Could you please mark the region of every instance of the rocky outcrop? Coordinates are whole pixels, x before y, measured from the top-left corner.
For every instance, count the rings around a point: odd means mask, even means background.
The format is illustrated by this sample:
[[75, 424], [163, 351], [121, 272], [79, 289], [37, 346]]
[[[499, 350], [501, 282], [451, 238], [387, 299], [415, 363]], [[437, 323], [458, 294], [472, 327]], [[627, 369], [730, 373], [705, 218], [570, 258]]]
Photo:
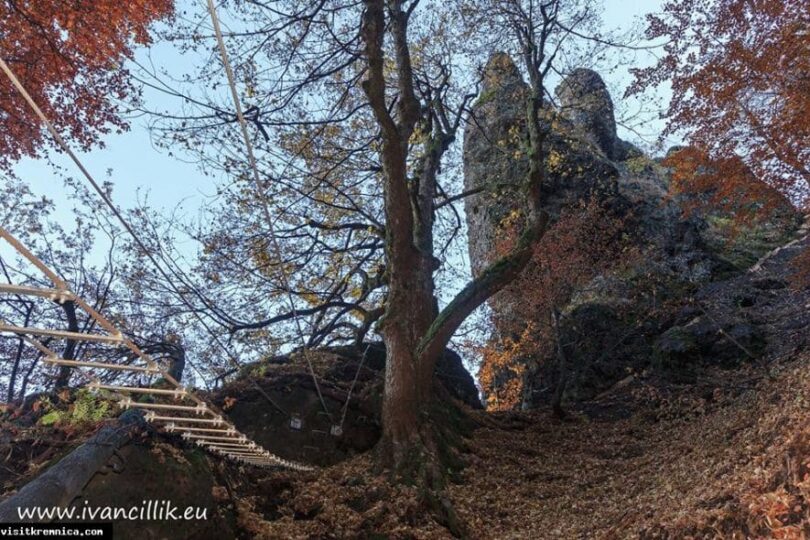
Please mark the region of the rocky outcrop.
[[589, 69], [579, 68], [570, 73], [554, 91], [559, 103], [559, 112], [567, 119], [585, 136], [594, 142], [609, 160], [625, 160], [633, 146], [620, 140], [617, 136], [613, 102], [606, 85], [598, 73]]
[[[465, 190], [479, 191], [465, 200], [465, 207], [469, 238], [469, 252], [473, 274], [477, 276], [490, 264], [501, 248], [500, 244], [511, 231], [520, 229], [527, 209], [522, 187], [529, 167], [524, 151], [526, 103], [528, 88], [511, 58], [502, 52], [491, 57], [485, 69], [483, 91], [473, 107], [473, 121], [465, 132], [463, 149]], [[618, 169], [591, 140], [578, 136], [575, 126], [560, 114], [548, 109], [545, 121], [555, 126], [547, 143], [545, 201], [547, 210], [554, 216], [559, 215], [561, 209], [578, 201], [595, 196], [606, 201], [618, 201]], [[491, 300], [492, 306], [506, 324], [513, 303], [520, 300], [505, 291]]]
[[[648, 367], [673, 371], [689, 369], [704, 361], [733, 364], [741, 355], [756, 356], [763, 350], [763, 332], [739, 317], [714, 315], [715, 323], [707, 323], [708, 315], [693, 314], [700, 321], [684, 320], [692, 309], [691, 295], [714, 280], [730, 278], [751, 265], [758, 256], [782, 242], [797, 225], [796, 212], [786, 202], [780, 218], [733, 233], [728, 215], [684, 213], [679, 197], [669, 194], [668, 170], [617, 135], [613, 101], [602, 78], [593, 70], [577, 69], [564, 78], [555, 91], [558, 107], [547, 104], [543, 116], [551, 130], [545, 160], [548, 179], [544, 204], [553, 218], [578, 201], [595, 198], [626, 220], [641, 256], [631, 269], [603, 273], [571, 298], [570, 304], [563, 309], [562, 340], [573, 369], [567, 385], [567, 397], [586, 400], [604, 390], [631, 371]], [[483, 91], [473, 107], [473, 120], [464, 133], [464, 189], [478, 191], [465, 202], [469, 239], [469, 252], [473, 274], [479, 275], [498, 253], [503, 237], [520, 228], [525, 207], [520, 187], [529, 168], [523, 151], [527, 89], [515, 64], [506, 54], [493, 54], [485, 69]], [[558, 377], [553, 358], [528, 358], [524, 369], [504, 374], [507, 380], [522, 372], [525, 408], [538, 407], [548, 399]], [[514, 306], [526, 292], [506, 289], [490, 300], [496, 331], [501, 335], [526, 321], [513, 321]], [[683, 305], [683, 313], [663, 313], [663, 305]], [[530, 264], [525, 273], [537, 270]]]
[[[444, 354], [439, 360], [436, 367], [436, 377], [453, 398], [474, 409], [481, 409], [482, 405], [480, 401], [478, 389], [473, 378], [464, 366], [462, 358], [453, 349], [446, 349]], [[383, 373], [385, 369], [386, 350], [384, 342], [368, 342], [361, 346], [346, 346], [329, 348], [325, 350], [338, 354], [349, 365], [355, 366], [358, 360], [362, 360], [365, 366], [377, 373]], [[340, 377], [341, 365], [339, 362], [330, 372], [335, 378]]]
[[130, 442], [138, 432], [147, 425], [142, 412], [131, 410], [121, 416], [114, 425], [104, 427], [87, 441], [55, 464], [33, 481], [27, 484], [17, 493], [0, 504], [0, 519], [4, 522], [18, 522], [23, 521], [17, 513], [18, 508], [46, 508], [67, 506], [77, 497], [92, 478], [103, 468], [118, 449]]
[[[496, 251], [500, 232], [507, 226], [520, 226], [526, 207], [523, 203], [522, 186], [529, 167], [524, 151], [526, 102], [528, 88], [514, 63], [508, 55], [499, 52], [491, 58], [485, 71], [483, 91], [473, 108], [474, 120], [465, 132], [464, 145], [464, 168], [465, 190], [481, 190], [466, 199], [465, 206], [470, 237], [469, 247], [473, 273], [477, 276], [487, 265]], [[619, 173], [615, 165], [603, 156], [590, 141], [577, 137], [575, 129], [564, 117], [550, 111], [546, 121], [557, 126], [548, 141], [547, 164], [546, 209], [553, 215], [557, 215], [563, 207], [595, 194], [607, 200], [618, 195], [616, 180]]]
[[770, 253], [745, 272], [705, 283], [689, 296], [689, 302], [681, 308], [671, 326], [653, 344], [655, 362], [674, 369], [707, 364], [723, 367], [733, 367], [741, 362], [763, 356], [780, 357], [796, 353], [806, 348], [810, 342], [810, 290], [795, 290], [789, 285], [793, 258], [810, 245], [807, 235], [808, 220], [796, 233], [796, 237]]

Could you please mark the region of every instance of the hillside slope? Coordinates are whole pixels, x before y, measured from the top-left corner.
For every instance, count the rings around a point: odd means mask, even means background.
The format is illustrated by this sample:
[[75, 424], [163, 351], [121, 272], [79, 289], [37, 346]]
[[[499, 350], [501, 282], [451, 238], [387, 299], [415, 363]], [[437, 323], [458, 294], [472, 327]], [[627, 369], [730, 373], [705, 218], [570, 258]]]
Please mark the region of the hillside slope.
[[[757, 316], [770, 317], [768, 344], [757, 362], [704, 368], [693, 381], [678, 384], [651, 371], [635, 373], [594, 399], [581, 402], [568, 420], [560, 422], [541, 412], [471, 413], [479, 426], [473, 433], [461, 457], [468, 465], [450, 488], [445, 503], [452, 506], [469, 537], [482, 539], [667, 538], [781, 538], [799, 540], [810, 534], [810, 292], [775, 286], [784, 278], [794, 254], [809, 244], [806, 238], [766, 259], [758, 269], [714, 285], [719, 294], [728, 289], [745, 291], [769, 278], [772, 288], [760, 289]], [[304, 479], [277, 472], [257, 482], [285, 487], [270, 516], [258, 497], [244, 499], [240, 510], [252, 536], [264, 538], [453, 538], [446, 527], [430, 518], [418, 504], [416, 492], [407, 488], [393, 488], [372, 473], [370, 456], [363, 455]]]

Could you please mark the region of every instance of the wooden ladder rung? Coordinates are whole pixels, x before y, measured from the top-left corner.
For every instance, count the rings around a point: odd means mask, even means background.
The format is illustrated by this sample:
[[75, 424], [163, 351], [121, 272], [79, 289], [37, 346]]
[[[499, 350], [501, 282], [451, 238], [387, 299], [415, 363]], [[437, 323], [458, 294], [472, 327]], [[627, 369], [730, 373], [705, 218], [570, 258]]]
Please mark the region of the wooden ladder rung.
[[92, 382], [87, 385], [88, 389], [107, 390], [116, 392], [129, 393], [149, 394], [158, 395], [167, 395], [179, 398], [188, 395], [188, 391], [184, 389], [176, 389], [172, 390], [166, 389], [131, 387], [108, 385], [102, 384], [98, 382]]
[[273, 459], [270, 454], [258, 449], [255, 451], [230, 451], [216, 450], [217, 453], [223, 454], [234, 458], [238, 458], [256, 460], [269, 460]]
[[178, 426], [172, 422], [163, 427], [167, 432], [184, 432], [207, 433], [229, 435], [236, 435], [240, 432], [233, 428], [224, 429], [206, 428], [198, 428], [183, 426]]
[[14, 333], [15, 334], [44, 336], [77, 341], [99, 342], [103, 343], [118, 344], [123, 342], [123, 335], [110, 336], [95, 334], [87, 334], [76, 332], [13, 326], [12, 325], [0, 324], [0, 332]]
[[197, 414], [203, 414], [210, 411], [206, 405], [202, 404], [194, 406], [189, 406], [155, 403], [149, 403], [135, 402], [130, 398], [126, 398], [119, 401], [119, 404], [122, 408], [127, 409], [131, 407], [136, 408], [163, 410], [169, 410], [193, 412]]
[[207, 447], [209, 449], [216, 452], [230, 454], [242, 454], [254, 456], [265, 456], [270, 454], [267, 451], [257, 445], [255, 447], [229, 448], [223, 448], [211, 446]]
[[196, 435], [189, 433], [182, 433], [182, 437], [185, 439], [192, 440], [219, 441], [245, 442], [249, 441], [245, 435], [234, 434], [234, 436], [224, 437], [215, 436], [209, 435]]
[[238, 448], [255, 449], [258, 447], [255, 443], [248, 441], [241, 443], [227, 443], [223, 442], [213, 441], [196, 440], [195, 443], [199, 446], [206, 446], [211, 448], [215, 448], [229, 450], [227, 449]]
[[0, 293], [15, 294], [20, 295], [42, 297], [60, 303], [75, 299], [75, 295], [71, 292], [67, 290], [48, 288], [42, 288], [10, 284], [0, 284]]
[[253, 448], [224, 448], [208, 447], [208, 449], [221, 454], [225, 454], [233, 456], [249, 457], [258, 459], [268, 457], [272, 455], [261, 447], [257, 445]]
[[[0, 226], [0, 237], [9, 242], [14, 249], [46, 275], [53, 284], [52, 288], [0, 283], [0, 294], [43, 298], [59, 303], [74, 302], [94, 320], [107, 335], [11, 325], [0, 319], [0, 332], [18, 335], [20, 340], [32, 344], [42, 353], [44, 364], [116, 371], [123, 371], [161, 375], [176, 388], [157, 388], [103, 384], [98, 379], [87, 385], [90, 389], [111, 391], [125, 395], [118, 403], [123, 408], [146, 409], [144, 416], [147, 421], [165, 423], [164, 428], [169, 432], [179, 432], [186, 439], [213, 452], [254, 465], [283, 465], [289, 463], [275, 456], [249, 439], [171, 376], [162, 370], [161, 366], [122, 333], [115, 325], [89, 305], [79, 296], [68, 290], [68, 285], [4, 229]], [[145, 367], [122, 364], [60, 358], [55, 352], [35, 338], [39, 336], [81, 342], [92, 342], [119, 345], [130, 350], [145, 363]], [[142, 403], [133, 401], [131, 394], [139, 394], [185, 398], [193, 402], [193, 406], [158, 403]], [[179, 411], [183, 413], [194, 413], [197, 417], [173, 416], [160, 416], [155, 410]], [[309, 469], [294, 463], [290, 463], [293, 469]]]
[[261, 463], [271, 463], [271, 461], [261, 456], [255, 455], [226, 454], [224, 454], [228, 457], [235, 460], [245, 462], [256, 464]]
[[160, 416], [155, 413], [150, 411], [145, 416], [145, 420], [152, 422], [168, 422], [174, 424], [176, 429], [184, 427], [176, 423], [184, 422], [195, 423], [210, 424], [219, 426], [220, 425], [226, 425], [226, 422], [220, 417], [215, 417], [214, 419], [202, 418], [171, 417]]
[[234, 457], [248, 457], [258, 459], [266, 457], [259, 449], [251, 451], [247, 450], [233, 450], [211, 449], [219, 453], [227, 455]]
[[207, 446], [219, 448], [221, 447], [226, 449], [231, 448], [243, 448], [252, 450], [255, 449], [260, 449], [257, 444], [249, 440], [243, 441], [228, 442], [201, 440], [193, 440], [194, 443], [199, 446]]
[[44, 357], [42, 361], [48, 364], [69, 366], [78, 367], [85, 367], [99, 369], [124, 371], [141, 372], [156, 374], [160, 374], [160, 370], [157, 366], [149, 367], [134, 366], [119, 364], [113, 364], [100, 362], [82, 361], [70, 360], [59, 358]]

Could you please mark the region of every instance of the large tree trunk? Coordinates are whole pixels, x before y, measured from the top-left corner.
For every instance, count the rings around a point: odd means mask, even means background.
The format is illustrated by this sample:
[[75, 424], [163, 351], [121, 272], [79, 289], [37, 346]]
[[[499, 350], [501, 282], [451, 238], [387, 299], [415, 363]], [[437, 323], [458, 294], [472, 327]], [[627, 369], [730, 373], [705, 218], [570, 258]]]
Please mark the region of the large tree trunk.
[[19, 492], [0, 504], [0, 522], [19, 522], [18, 508], [46, 507], [67, 507], [93, 477], [109, 460], [116, 450], [131, 440], [134, 434], [146, 424], [142, 411], [131, 410], [126, 412], [113, 424], [102, 429], [83, 444], [45, 472], [23, 487]]
[[[539, 111], [544, 93], [541, 74], [535, 69], [532, 78], [534, 92], [528, 105], [530, 170], [526, 180], [527, 194], [530, 200], [529, 224], [512, 252], [500, 259], [460, 292], [440, 315], [434, 293], [433, 275], [438, 265], [433, 253], [434, 200], [437, 192], [437, 176], [443, 154], [453, 139], [458, 122], [453, 127], [446, 121], [446, 109], [428, 112], [435, 102], [420, 102], [411, 59], [407, 31], [409, 18], [417, 2], [407, 4], [402, 0], [364, 0], [361, 34], [367, 66], [363, 88], [380, 130], [385, 214], [387, 295], [384, 315], [379, 325], [387, 350], [386, 376], [383, 403], [383, 433], [379, 448], [383, 464], [421, 483], [433, 481], [442, 470], [437, 436], [444, 428], [441, 417], [431, 419], [434, 366], [457, 328], [477, 307], [515, 278], [530, 259], [533, 246], [545, 231], [549, 217], [542, 207], [543, 151], [545, 132], [540, 125]], [[430, 134], [429, 143], [422, 143], [423, 153], [409, 170], [412, 140], [417, 124], [421, 133]], [[394, 68], [390, 81], [385, 69], [387, 49], [391, 51]], [[389, 105], [388, 89], [396, 86], [397, 99]], [[386, 34], [390, 37], [390, 49], [384, 47]]]
[[385, 332], [386, 354], [386, 371], [382, 413], [383, 431], [381, 446], [385, 461], [395, 468], [402, 466], [416, 446], [422, 444], [420, 430], [420, 426], [425, 406], [431, 398], [431, 378], [425, 375], [424, 366], [420, 365], [419, 359], [415, 357], [413, 345], [396, 332]]
[[424, 425], [432, 399], [434, 363], [416, 355], [416, 342], [399, 328], [387, 328], [383, 333], [386, 350], [385, 383], [382, 414], [383, 430], [380, 448], [384, 464], [399, 472], [420, 464], [412, 463], [433, 446], [432, 434]]
[[[379, 325], [387, 351], [386, 373], [382, 415], [383, 433], [379, 447], [382, 464], [395, 472], [409, 476], [424, 465], [422, 456], [430, 456], [430, 434], [423, 424], [431, 398], [433, 368], [436, 354], [424, 355], [418, 351], [418, 344], [430, 326], [436, 312], [432, 276], [434, 265], [431, 246], [426, 245], [431, 229], [435, 183], [421, 189], [408, 176], [409, 139], [422, 115], [415, 93], [407, 36], [408, 14], [402, 10], [402, 2], [394, 1], [387, 5], [396, 61], [399, 96], [396, 119], [391, 115], [386, 102], [386, 82], [383, 46], [386, 29], [386, 4], [381, 0], [366, 0], [362, 31], [368, 63], [368, 77], [362, 86], [381, 129], [382, 140], [381, 157], [383, 170], [388, 288], [385, 313]], [[419, 200], [426, 192], [429, 196], [427, 202]]]
[[383, 429], [381, 447], [384, 464], [405, 475], [412, 475], [414, 466], [421, 468], [427, 464], [421, 462], [433, 455], [433, 434], [425, 423], [432, 400], [433, 377], [437, 356], [432, 354], [421, 354], [417, 347], [434, 319], [437, 312], [431, 263], [427, 259], [430, 254], [425, 254], [414, 245], [411, 235], [407, 230], [392, 229], [388, 239], [390, 275], [386, 313], [381, 324], [381, 330], [386, 347], [386, 371], [382, 413]]

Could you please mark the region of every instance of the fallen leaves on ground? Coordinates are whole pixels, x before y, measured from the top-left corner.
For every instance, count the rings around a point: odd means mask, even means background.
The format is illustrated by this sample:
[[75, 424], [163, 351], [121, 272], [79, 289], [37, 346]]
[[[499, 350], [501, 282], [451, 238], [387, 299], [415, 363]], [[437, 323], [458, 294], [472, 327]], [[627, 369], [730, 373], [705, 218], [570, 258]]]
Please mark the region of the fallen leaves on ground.
[[[751, 370], [719, 371], [711, 378], [713, 390], [699, 385], [640, 391], [640, 387], [622, 392], [626, 399], [635, 399], [629, 418], [593, 419], [581, 411], [562, 423], [543, 413], [476, 413], [482, 425], [473, 435], [460, 483], [449, 486], [447, 494], [474, 539], [665, 538], [777, 538], [799, 540], [810, 536], [810, 364], [807, 354], [752, 382]], [[414, 487], [393, 486], [372, 471], [371, 455], [363, 455], [308, 477], [294, 477], [274, 520], [262, 515], [260, 496], [240, 502], [241, 522], [250, 524], [249, 532], [258, 538], [373, 538], [375, 534], [392, 539], [450, 538], [450, 533], [425, 510]]]

